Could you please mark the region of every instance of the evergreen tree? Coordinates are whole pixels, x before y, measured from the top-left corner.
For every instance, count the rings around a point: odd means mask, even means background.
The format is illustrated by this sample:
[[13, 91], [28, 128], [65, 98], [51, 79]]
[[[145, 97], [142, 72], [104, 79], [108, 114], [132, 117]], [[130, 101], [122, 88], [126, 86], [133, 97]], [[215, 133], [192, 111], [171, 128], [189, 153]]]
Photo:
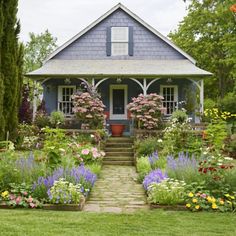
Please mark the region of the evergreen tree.
[[3, 0], [0, 0], [0, 139], [1, 141], [4, 137], [4, 130], [5, 124], [3, 114], [3, 107], [4, 89], [3, 76], [2, 72], [1, 59], [1, 48], [3, 33], [3, 19], [4, 21], [3, 14]]
[[3, 109], [3, 113], [5, 125], [4, 129], [5, 133], [9, 131], [11, 136], [16, 129], [18, 122], [19, 98], [21, 91], [20, 91], [22, 80], [22, 58], [23, 48], [19, 45], [18, 41], [18, 37], [20, 30], [20, 25], [17, 19], [17, 12], [18, 0], [9, 0], [7, 1], [3, 1], [2, 6], [2, 10], [4, 19], [3, 26], [3, 33], [1, 45], [1, 67], [2, 73], [4, 77], [4, 86]]

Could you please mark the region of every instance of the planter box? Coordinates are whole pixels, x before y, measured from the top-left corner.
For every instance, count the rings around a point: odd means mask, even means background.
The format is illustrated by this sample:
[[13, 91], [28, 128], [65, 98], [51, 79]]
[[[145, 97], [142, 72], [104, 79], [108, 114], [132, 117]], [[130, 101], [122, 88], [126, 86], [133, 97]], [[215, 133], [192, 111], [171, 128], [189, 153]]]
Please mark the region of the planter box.
[[184, 205], [162, 205], [154, 204], [150, 204], [150, 209], [157, 209], [170, 210], [179, 211], [183, 211], [187, 210], [186, 206]]

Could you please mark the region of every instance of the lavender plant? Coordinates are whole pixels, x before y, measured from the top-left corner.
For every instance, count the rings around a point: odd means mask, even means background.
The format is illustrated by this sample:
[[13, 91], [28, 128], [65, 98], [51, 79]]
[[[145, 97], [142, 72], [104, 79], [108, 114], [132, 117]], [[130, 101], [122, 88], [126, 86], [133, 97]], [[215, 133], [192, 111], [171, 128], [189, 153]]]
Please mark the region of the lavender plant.
[[168, 177], [167, 175], [168, 174], [164, 172], [163, 173], [161, 169], [157, 169], [152, 171], [144, 178], [143, 185], [145, 190], [148, 190], [149, 185], [153, 184], [154, 183], [159, 183], [164, 180], [164, 179]]

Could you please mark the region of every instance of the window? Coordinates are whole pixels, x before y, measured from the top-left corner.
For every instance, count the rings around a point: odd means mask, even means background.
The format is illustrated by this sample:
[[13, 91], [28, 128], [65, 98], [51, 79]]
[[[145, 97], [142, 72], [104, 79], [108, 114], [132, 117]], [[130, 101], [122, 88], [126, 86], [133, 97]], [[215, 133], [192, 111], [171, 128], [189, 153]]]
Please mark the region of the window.
[[113, 56], [124, 55], [128, 55], [129, 47], [129, 28], [127, 27], [112, 27], [111, 30], [111, 53]]
[[72, 110], [73, 106], [73, 102], [71, 96], [75, 93], [76, 89], [76, 86], [59, 86], [58, 89], [58, 110], [63, 112], [66, 117], [69, 117], [73, 115], [73, 111]]
[[163, 102], [163, 105], [166, 109], [166, 115], [171, 115], [176, 109], [178, 102], [178, 87], [176, 86], [163, 86], [165, 85], [161, 86], [161, 94], [164, 98], [162, 102]]

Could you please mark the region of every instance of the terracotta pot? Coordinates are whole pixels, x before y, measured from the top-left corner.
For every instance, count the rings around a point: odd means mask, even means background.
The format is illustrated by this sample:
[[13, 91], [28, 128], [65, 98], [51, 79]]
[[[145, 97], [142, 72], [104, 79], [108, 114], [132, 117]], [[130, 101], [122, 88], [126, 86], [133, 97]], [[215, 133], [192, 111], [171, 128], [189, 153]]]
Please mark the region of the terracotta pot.
[[122, 136], [125, 126], [126, 125], [120, 124], [111, 124], [110, 127], [111, 125], [112, 136], [118, 137]]

